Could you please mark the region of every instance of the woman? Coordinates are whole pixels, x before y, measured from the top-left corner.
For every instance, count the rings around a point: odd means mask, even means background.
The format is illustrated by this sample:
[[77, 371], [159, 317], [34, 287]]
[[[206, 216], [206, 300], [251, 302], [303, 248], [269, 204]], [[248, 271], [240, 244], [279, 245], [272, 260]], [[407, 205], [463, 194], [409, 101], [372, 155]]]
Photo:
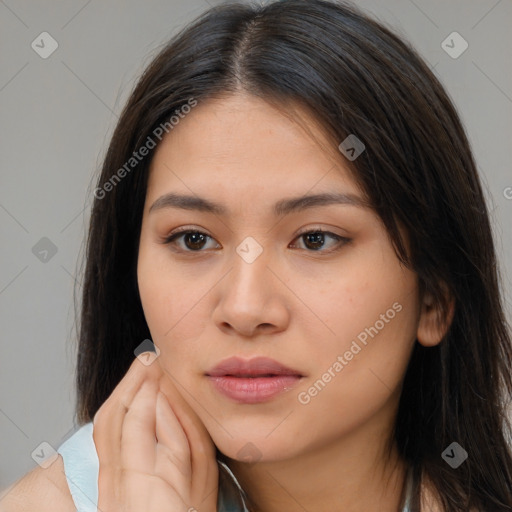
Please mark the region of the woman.
[[78, 418], [83, 427], [59, 449], [61, 455], [42, 476], [28, 476], [2, 500], [6, 510], [28, 510], [44, 496], [51, 496], [52, 510], [141, 510], [367, 511], [512, 511], [512, 462], [505, 405], [511, 397], [511, 345], [499, 292], [495, 254], [487, 210], [472, 154], [459, 117], [440, 84], [414, 50], [387, 29], [351, 6], [320, 0], [287, 0], [258, 7], [236, 4], [212, 8], [174, 38], [148, 66], [127, 103], [112, 138], [95, 193], [88, 243], [78, 355]]

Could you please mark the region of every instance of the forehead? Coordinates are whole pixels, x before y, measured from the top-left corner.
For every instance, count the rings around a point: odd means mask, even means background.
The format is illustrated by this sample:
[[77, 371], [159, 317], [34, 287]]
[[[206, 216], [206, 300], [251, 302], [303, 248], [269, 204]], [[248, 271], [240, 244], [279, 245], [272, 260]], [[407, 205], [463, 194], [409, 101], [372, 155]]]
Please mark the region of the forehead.
[[362, 195], [351, 175], [347, 163], [326, 131], [299, 104], [294, 104], [293, 112], [285, 108], [277, 108], [260, 98], [245, 94], [239, 94], [220, 98], [211, 99], [201, 102], [182, 118], [164, 138], [157, 148], [151, 163], [147, 197], [153, 199], [165, 192], [172, 190], [203, 195], [226, 194], [226, 200], [243, 197], [251, 200], [303, 194], [310, 192], [323, 192], [335, 189], [342, 192]]

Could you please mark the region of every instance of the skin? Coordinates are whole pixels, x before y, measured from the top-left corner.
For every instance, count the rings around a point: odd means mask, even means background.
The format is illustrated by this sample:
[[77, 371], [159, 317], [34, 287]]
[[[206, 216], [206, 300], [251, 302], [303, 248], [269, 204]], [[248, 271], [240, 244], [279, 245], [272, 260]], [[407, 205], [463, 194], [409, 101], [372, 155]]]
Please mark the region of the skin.
[[[419, 297], [417, 275], [400, 264], [380, 218], [370, 209], [346, 204], [315, 207], [276, 218], [271, 206], [281, 199], [334, 190], [363, 197], [350, 173], [348, 163], [311, 116], [296, 105], [301, 123], [254, 96], [241, 93], [199, 104], [179, 122], [156, 149], [151, 166], [143, 218], [137, 267], [139, 291], [152, 339], [161, 354], [147, 367], [137, 359], [94, 418], [94, 440], [100, 463], [98, 508], [110, 512], [182, 510], [215, 511], [217, 481], [216, 446], [248, 495], [251, 512], [396, 511], [404, 482], [404, 465], [393, 446], [385, 452], [397, 409], [402, 381], [414, 342], [430, 347], [440, 342], [452, 316], [443, 327], [437, 323], [435, 306], [428, 295]], [[264, 355], [299, 371], [304, 376], [298, 384], [267, 402], [241, 405], [218, 393], [204, 374], [220, 361], [234, 355], [246, 358]], [[74, 510], [60, 457], [47, 469], [36, 468], [1, 495], [0, 509], [7, 512]], [[229, 210], [227, 215], [172, 208], [149, 211], [150, 206], [162, 195], [171, 192], [197, 195], [220, 203]], [[380, 320], [383, 327], [349, 361], [345, 354], [359, 335]], [[264, 251], [250, 264], [235, 249], [250, 235]], [[172, 246], [162, 242], [179, 226], [208, 234], [203, 242], [180, 236]], [[308, 241], [301, 233], [321, 229], [350, 239], [340, 243], [326, 234], [324, 239]], [[424, 510], [440, 510], [426, 486], [421, 501]], [[319, 392], [309, 392], [309, 402], [298, 400], [321, 378], [325, 384]], [[392, 319], [381, 320], [394, 305], [402, 306]], [[339, 355], [345, 362], [341, 371], [332, 371]], [[250, 442], [253, 461], [243, 459]]]
[[[320, 206], [276, 218], [271, 206], [280, 199], [334, 190], [363, 197], [341, 156], [325, 150], [330, 141], [306, 112], [309, 131], [261, 99], [241, 93], [199, 104], [167, 135], [157, 149], [152, 162], [141, 231], [137, 272], [140, 296], [152, 338], [161, 351], [157, 361], [173, 381], [202, 422], [250, 498], [254, 511], [397, 510], [405, 469], [394, 450], [386, 459], [385, 448], [396, 413], [401, 384], [414, 343], [438, 344], [444, 331], [434, 323], [434, 310], [427, 297], [420, 302], [417, 275], [400, 264], [381, 221], [371, 209], [350, 205]], [[299, 385], [261, 404], [239, 404], [217, 393], [204, 373], [232, 354], [247, 358], [261, 355], [271, 357], [305, 375]], [[402, 309], [306, 406], [298, 401], [298, 393], [309, 389], [350, 346], [359, 333], [376, 323], [396, 302]], [[221, 203], [230, 213], [222, 215], [173, 207], [148, 212], [151, 205], [162, 195], [171, 192], [195, 195]], [[341, 245], [327, 235], [316, 252], [298, 232], [320, 228], [351, 239]], [[249, 235], [257, 241], [264, 251], [249, 265], [235, 250]], [[178, 228], [183, 226], [209, 235], [204, 241], [180, 236], [171, 246], [162, 242]], [[240, 453], [248, 443], [254, 444], [257, 463], [247, 464]]]

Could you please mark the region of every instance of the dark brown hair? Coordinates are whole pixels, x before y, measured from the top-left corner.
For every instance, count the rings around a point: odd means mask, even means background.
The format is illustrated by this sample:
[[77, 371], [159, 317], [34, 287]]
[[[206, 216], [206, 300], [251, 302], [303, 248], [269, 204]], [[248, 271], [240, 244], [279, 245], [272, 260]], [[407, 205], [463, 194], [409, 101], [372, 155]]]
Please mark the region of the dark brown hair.
[[[512, 348], [500, 295], [497, 264], [488, 213], [476, 167], [463, 126], [443, 87], [415, 51], [392, 31], [349, 4], [317, 0], [286, 0], [259, 6], [233, 3], [212, 8], [172, 38], [145, 70], [125, 106], [108, 147], [97, 186], [101, 188], [119, 171], [155, 130], [194, 97], [197, 101], [242, 90], [277, 104], [301, 103], [338, 143], [355, 133], [367, 148], [351, 165], [355, 178], [384, 223], [400, 259], [418, 274], [421, 294], [429, 292], [444, 313], [449, 295], [455, 300], [455, 313], [447, 334], [439, 345], [428, 349], [416, 343], [405, 377], [393, 436], [400, 453], [416, 476], [412, 511], [419, 511], [420, 478], [431, 482], [446, 511], [512, 511], [512, 460], [509, 443], [510, 426], [505, 408], [512, 395]], [[95, 195], [86, 247], [86, 263], [81, 310], [77, 372], [78, 422], [89, 421], [125, 374], [134, 357], [134, 349], [150, 335], [138, 293], [136, 267], [141, 224], [151, 153], [107, 192]], [[441, 458], [441, 452], [455, 440], [470, 454], [467, 460], [454, 470]], [[397, 226], [404, 226], [409, 246], [407, 251]]]

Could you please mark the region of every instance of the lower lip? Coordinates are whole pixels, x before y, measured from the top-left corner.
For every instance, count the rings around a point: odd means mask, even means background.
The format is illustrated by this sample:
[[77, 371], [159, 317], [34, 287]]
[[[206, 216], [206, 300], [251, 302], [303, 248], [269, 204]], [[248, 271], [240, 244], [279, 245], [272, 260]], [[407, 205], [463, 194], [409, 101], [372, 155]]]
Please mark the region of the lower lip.
[[281, 375], [270, 377], [258, 377], [252, 378], [228, 376], [218, 376], [220, 377], [207, 376], [218, 391], [229, 398], [238, 402], [250, 404], [264, 402], [287, 390], [296, 384], [302, 377], [295, 375]]

